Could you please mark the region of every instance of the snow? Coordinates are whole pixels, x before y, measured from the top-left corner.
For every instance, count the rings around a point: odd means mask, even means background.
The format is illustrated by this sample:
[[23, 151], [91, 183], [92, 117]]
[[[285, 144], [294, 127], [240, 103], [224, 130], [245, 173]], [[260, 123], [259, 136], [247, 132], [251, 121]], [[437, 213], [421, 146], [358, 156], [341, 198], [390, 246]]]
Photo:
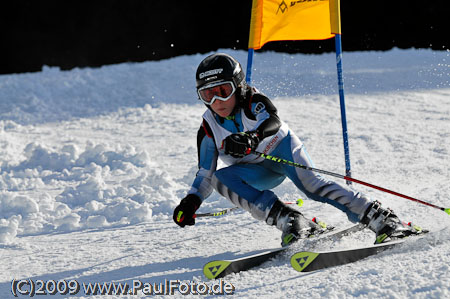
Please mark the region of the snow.
[[[163, 283], [167, 280], [213, 284], [202, 275], [202, 265], [210, 260], [236, 258], [250, 252], [279, 246], [280, 234], [277, 230], [255, 220], [241, 210], [224, 216], [198, 219], [196, 226], [181, 229], [172, 222], [172, 211], [189, 188], [197, 170], [196, 135], [205, 107], [196, 99], [194, 74], [198, 64], [206, 55], [198, 54], [154, 62], [126, 63], [94, 69], [75, 69], [68, 72], [46, 66], [41, 73], [0, 75], [0, 293], [2, 298], [13, 298], [10, 281], [21, 279], [90, 282], [134, 282]], [[450, 110], [449, 53], [444, 51], [394, 49], [386, 52], [344, 52], [344, 73], [351, 162], [353, 177], [441, 206], [449, 207]], [[305, 274], [295, 272], [288, 263], [289, 253], [252, 270], [228, 276], [223, 280], [232, 284], [239, 298], [357, 297], [366, 298], [448, 298], [450, 294], [450, 217], [441, 211], [356, 184], [356, 188], [395, 210], [399, 216], [431, 230], [426, 237], [353, 264]], [[317, 168], [339, 173], [344, 173], [343, 149], [334, 54], [300, 55], [267, 52], [255, 54], [253, 77], [254, 85], [273, 99], [281, 116], [304, 142]], [[304, 198], [303, 213], [339, 227], [350, 225], [345, 214], [331, 206], [308, 200], [287, 180], [274, 190], [286, 202]], [[374, 237], [368, 230], [334, 243], [317, 244], [314, 249], [346, 248], [371, 244]], [[215, 192], [202, 206], [199, 212], [217, 211], [233, 206]], [[247, 54], [243, 51], [222, 50], [232, 55], [245, 64]], [[81, 291], [75, 296], [94, 298]]]

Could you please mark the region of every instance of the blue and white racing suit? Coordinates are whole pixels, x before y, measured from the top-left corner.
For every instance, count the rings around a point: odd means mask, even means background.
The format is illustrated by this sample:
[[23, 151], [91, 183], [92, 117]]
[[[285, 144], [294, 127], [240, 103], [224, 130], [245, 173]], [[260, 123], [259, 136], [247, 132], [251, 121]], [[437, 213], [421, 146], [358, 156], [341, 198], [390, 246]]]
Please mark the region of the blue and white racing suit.
[[[229, 155], [225, 155], [222, 145], [223, 140], [231, 134], [241, 132], [256, 131], [261, 140], [256, 150], [260, 152], [312, 167], [312, 163], [302, 142], [277, 115], [277, 110], [269, 99], [260, 93], [252, 90], [240, 101], [232, 116], [225, 118], [220, 117], [209, 109], [203, 114], [203, 122], [197, 134], [199, 169], [195, 179], [188, 193], [197, 195], [202, 201], [208, 197], [214, 189], [229, 200], [235, 205], [251, 213], [254, 218], [265, 221], [277, 197], [271, 190], [283, 182], [286, 176], [310, 199], [331, 203], [346, 212], [352, 221], [357, 221], [361, 219], [372, 201], [360, 193], [332, 181], [327, 180], [314, 172], [271, 161], [252, 154], [246, 156], [242, 158], [234, 158]], [[218, 157], [228, 166], [217, 170]]]

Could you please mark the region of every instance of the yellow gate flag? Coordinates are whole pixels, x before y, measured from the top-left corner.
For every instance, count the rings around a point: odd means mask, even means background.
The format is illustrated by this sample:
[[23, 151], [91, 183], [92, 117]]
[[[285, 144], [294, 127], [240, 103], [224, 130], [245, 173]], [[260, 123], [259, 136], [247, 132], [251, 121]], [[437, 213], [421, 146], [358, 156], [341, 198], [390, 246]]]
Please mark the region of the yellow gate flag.
[[249, 42], [248, 48], [259, 49], [266, 43], [271, 41], [290, 40], [318, 40], [332, 38], [336, 34], [340, 34], [340, 0], [300, 0], [296, 1], [274, 0], [253, 0], [252, 7]]

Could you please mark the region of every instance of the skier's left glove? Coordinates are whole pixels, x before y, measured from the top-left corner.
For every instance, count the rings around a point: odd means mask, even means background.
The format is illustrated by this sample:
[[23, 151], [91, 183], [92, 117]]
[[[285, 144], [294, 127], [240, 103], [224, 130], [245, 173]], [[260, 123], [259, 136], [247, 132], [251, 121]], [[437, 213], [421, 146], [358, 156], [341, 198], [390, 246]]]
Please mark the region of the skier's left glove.
[[259, 138], [257, 132], [241, 132], [237, 133], [227, 136], [223, 142], [222, 146], [226, 154], [230, 155], [235, 158], [240, 158], [245, 156], [249, 154], [256, 149], [259, 143]]
[[173, 219], [176, 224], [182, 227], [186, 225], [190, 226], [195, 224], [195, 213], [202, 203], [200, 198], [194, 194], [189, 194], [184, 198], [182, 199], [180, 203], [175, 209], [173, 215]]

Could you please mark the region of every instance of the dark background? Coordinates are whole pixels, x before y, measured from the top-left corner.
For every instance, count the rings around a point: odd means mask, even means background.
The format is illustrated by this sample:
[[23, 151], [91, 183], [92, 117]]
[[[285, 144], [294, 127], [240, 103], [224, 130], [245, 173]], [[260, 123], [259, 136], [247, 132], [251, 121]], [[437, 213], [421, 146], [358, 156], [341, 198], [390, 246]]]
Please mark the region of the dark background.
[[[64, 70], [76, 67], [92, 67], [129, 61], [159, 60], [179, 55], [210, 52], [222, 48], [247, 50], [251, 5], [251, 0], [208, 1], [132, 0], [105, 0], [99, 1], [61, 0], [57, 1], [37, 0], [2, 1], [0, 12], [0, 26], [2, 50], [0, 61], [0, 74], [39, 71], [43, 65], [57, 66]], [[343, 51], [388, 50], [394, 47], [403, 48], [430, 48], [436, 50], [449, 50], [449, 20], [447, 4], [445, 0], [399, 0], [383, 1], [341, 0], [341, 7]], [[294, 53], [318, 53], [334, 51], [334, 39], [320, 41], [300, 41], [272, 42], [265, 45], [261, 51], [273, 50]]]

